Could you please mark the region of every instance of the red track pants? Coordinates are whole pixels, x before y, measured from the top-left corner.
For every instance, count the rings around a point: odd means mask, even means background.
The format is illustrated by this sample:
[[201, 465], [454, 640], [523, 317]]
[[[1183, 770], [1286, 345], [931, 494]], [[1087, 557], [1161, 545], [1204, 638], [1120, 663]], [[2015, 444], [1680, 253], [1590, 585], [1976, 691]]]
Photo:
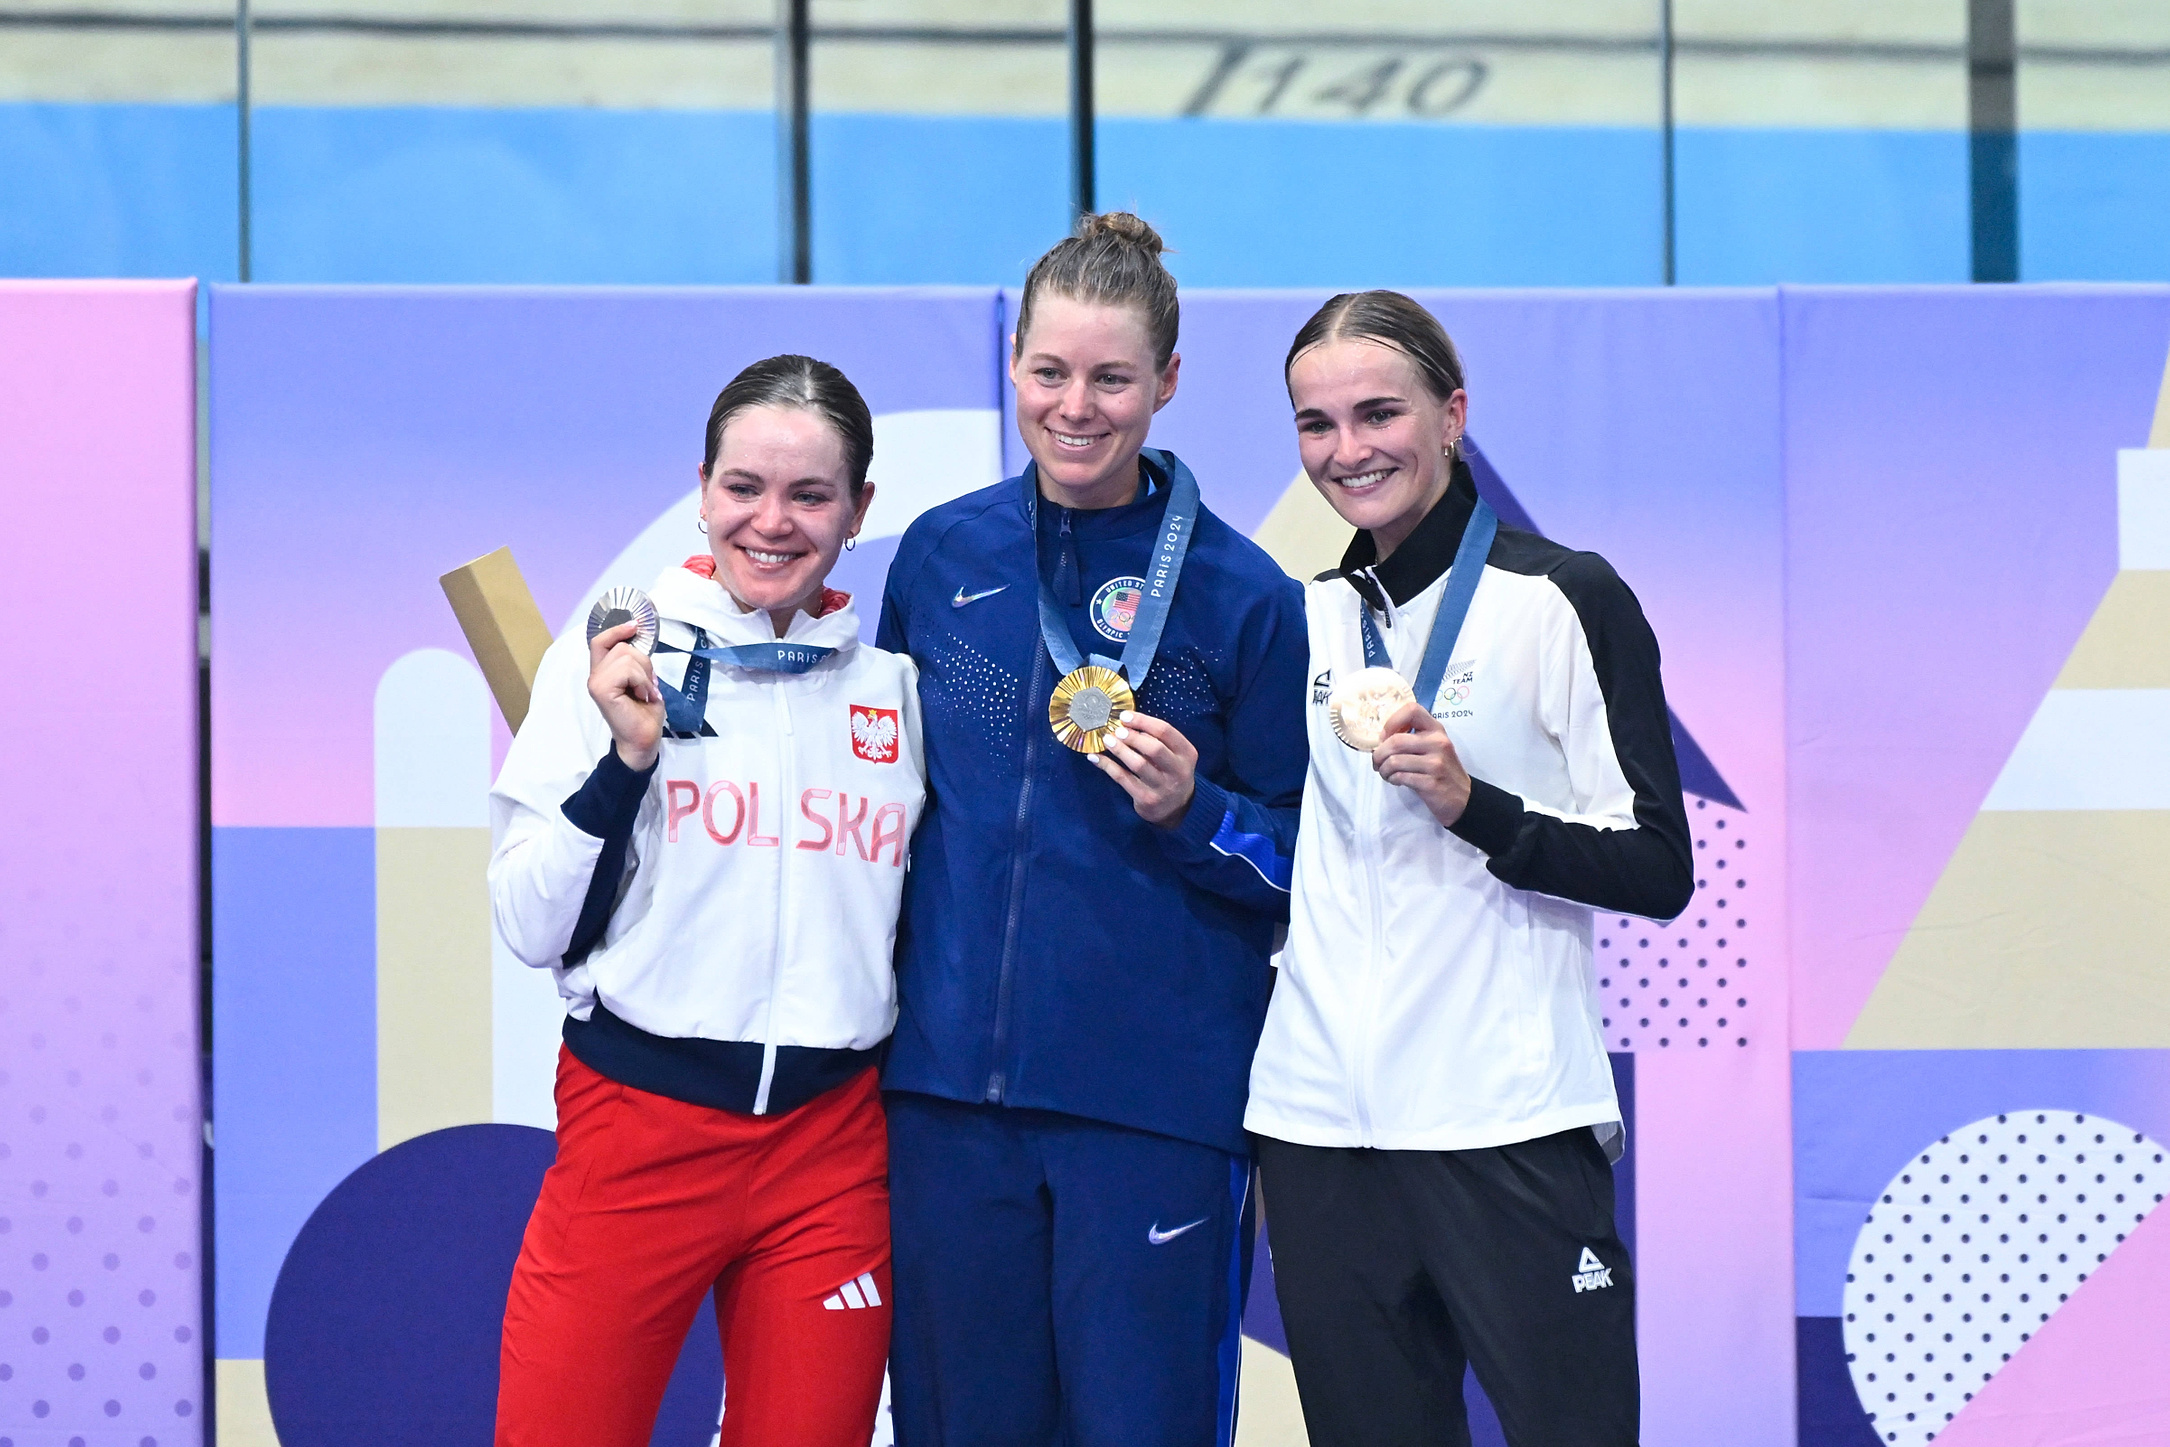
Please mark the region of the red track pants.
[[502, 1340], [497, 1447], [647, 1447], [665, 1388], [704, 1292], [714, 1291], [727, 1382], [722, 1447], [863, 1447], [872, 1433], [892, 1323], [886, 1128], [874, 1069], [781, 1117], [753, 1117], [671, 1100], [610, 1081], [561, 1050], [557, 1081], [558, 1152], [526, 1231], [509, 1294]]

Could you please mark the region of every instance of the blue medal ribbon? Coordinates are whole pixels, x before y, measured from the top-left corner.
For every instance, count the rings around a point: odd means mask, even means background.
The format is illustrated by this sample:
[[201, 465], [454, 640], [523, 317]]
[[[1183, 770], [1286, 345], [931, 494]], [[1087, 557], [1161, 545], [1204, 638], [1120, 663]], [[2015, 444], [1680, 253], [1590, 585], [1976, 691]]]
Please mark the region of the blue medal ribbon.
[[[1446, 588], [1433, 621], [1412, 691], [1428, 712], [1433, 709], [1452, 653], [1481, 577], [1499, 522], [1492, 508], [1480, 498], [1465, 528], [1450, 569]], [[1360, 597], [1359, 610], [1365, 665], [1392, 668], [1391, 660], [1372, 619], [1370, 605]]]
[[791, 643], [782, 641], [728, 646], [709, 646], [706, 631], [694, 626], [694, 648], [681, 648], [658, 641], [653, 652], [687, 654], [688, 662], [682, 687], [676, 688], [660, 678], [656, 679], [664, 694], [667, 727], [675, 735], [699, 735], [705, 727], [705, 702], [711, 663], [717, 662], [752, 670], [796, 674], [808, 671], [838, 651], [834, 648]]
[[[1147, 570], [1144, 593], [1122, 653], [1116, 659], [1097, 654], [1082, 658], [1069, 631], [1064, 613], [1045, 578], [1038, 578], [1038, 614], [1043, 641], [1060, 674], [1067, 676], [1088, 662], [1123, 675], [1134, 692], [1141, 691], [1160, 642], [1200, 508], [1198, 485], [1189, 470], [1171, 452], [1141, 448], [1141, 468], [1147, 459], [1168, 476], [1169, 495], [1161, 522], [1152, 563]], [[1037, 467], [1030, 463], [1025, 472], [1028, 517], [1037, 541]]]

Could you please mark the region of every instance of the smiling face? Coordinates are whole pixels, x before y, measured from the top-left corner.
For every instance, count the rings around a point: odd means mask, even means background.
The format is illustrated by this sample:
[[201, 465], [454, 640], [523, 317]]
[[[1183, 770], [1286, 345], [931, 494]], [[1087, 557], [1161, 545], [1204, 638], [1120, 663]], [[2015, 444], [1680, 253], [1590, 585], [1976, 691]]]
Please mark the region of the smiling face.
[[1116, 507], [1134, 498], [1138, 478], [1137, 455], [1146, 440], [1152, 417], [1175, 393], [1180, 357], [1172, 355], [1165, 370], [1158, 370], [1145, 316], [1135, 307], [1086, 303], [1053, 292], [1035, 297], [1030, 330], [1015, 345], [1011, 373], [1016, 392], [1019, 434], [1037, 464], [1042, 496], [1066, 506], [1088, 508]]
[[1443, 496], [1452, 478], [1446, 454], [1466, 426], [1467, 394], [1458, 389], [1445, 401], [1432, 395], [1410, 356], [1392, 347], [1365, 340], [1331, 338], [1297, 356], [1288, 375], [1303, 466], [1316, 487], [1344, 520], [1372, 533], [1380, 560], [1390, 555]]
[[815, 412], [794, 407], [755, 406], [734, 415], [723, 430], [713, 468], [702, 478], [701, 512], [717, 567], [716, 578], [744, 608], [772, 611], [780, 634], [796, 608], [817, 609], [822, 585], [848, 537], [857, 533], [875, 490], [870, 482], [853, 501], [844, 447], [834, 428]]

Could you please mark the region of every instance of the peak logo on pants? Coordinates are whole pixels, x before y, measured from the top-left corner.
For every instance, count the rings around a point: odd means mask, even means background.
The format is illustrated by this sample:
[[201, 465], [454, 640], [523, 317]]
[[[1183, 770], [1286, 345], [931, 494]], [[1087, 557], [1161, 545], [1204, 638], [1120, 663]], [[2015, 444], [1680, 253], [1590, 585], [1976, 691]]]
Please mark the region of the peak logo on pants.
[[897, 709], [852, 705], [849, 709], [850, 731], [854, 756], [871, 763], [894, 763], [898, 757], [899, 713]]
[[1613, 1285], [1611, 1269], [1604, 1266], [1591, 1249], [1583, 1247], [1576, 1269], [1571, 1278], [1574, 1291], [1580, 1293], [1606, 1288]]

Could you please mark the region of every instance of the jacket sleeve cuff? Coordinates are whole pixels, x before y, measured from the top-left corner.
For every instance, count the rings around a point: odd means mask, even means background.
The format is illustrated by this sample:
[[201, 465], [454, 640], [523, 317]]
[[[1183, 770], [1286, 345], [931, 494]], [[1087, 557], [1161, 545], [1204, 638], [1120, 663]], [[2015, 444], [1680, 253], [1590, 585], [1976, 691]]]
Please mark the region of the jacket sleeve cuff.
[[1234, 805], [1229, 792], [1203, 775], [1194, 778], [1194, 794], [1182, 819], [1166, 833], [1167, 840], [1197, 854], [1205, 853]]
[[604, 754], [581, 787], [560, 806], [567, 820], [582, 832], [594, 838], [607, 839], [614, 833], [628, 833], [660, 759], [638, 773], [623, 762], [613, 746]]
[[1452, 834], [1494, 858], [1510, 850], [1517, 841], [1525, 811], [1518, 795], [1472, 777], [1470, 797], [1461, 815], [1449, 829]]

